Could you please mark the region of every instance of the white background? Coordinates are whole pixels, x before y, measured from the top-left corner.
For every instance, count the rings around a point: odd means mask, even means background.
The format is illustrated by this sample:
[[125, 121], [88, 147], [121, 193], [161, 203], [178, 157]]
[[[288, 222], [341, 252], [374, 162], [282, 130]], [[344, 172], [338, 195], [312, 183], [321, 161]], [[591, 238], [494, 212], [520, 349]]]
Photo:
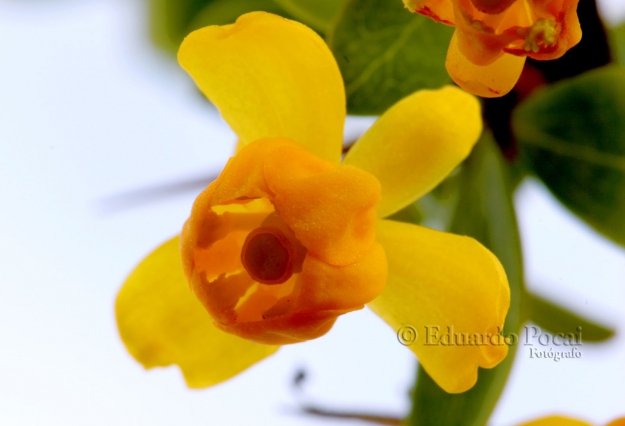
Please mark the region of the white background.
[[[178, 232], [199, 188], [155, 201], [123, 208], [114, 195], [128, 191], [217, 173], [232, 152], [235, 136], [207, 103], [196, 94], [194, 87], [173, 61], [153, 49], [148, 40], [143, 2], [114, 0], [0, 1], [0, 425], [237, 425], [256, 424], [269, 425], [360, 424], [354, 421], [332, 421], [301, 415], [298, 404], [309, 401], [330, 408], [404, 415], [409, 408], [408, 394], [415, 368], [414, 356], [397, 342], [394, 332], [367, 310], [342, 317], [331, 332], [319, 340], [283, 348], [279, 353], [223, 385], [203, 391], [188, 391], [176, 367], [145, 371], [127, 354], [118, 337], [112, 307], [118, 288], [137, 261], [162, 241]], [[553, 412], [566, 413], [600, 424], [625, 413], [625, 342], [622, 332], [625, 327], [625, 251], [600, 238], [558, 204], [538, 183], [526, 182], [518, 193], [519, 215], [529, 284], [537, 291], [617, 328], [620, 333], [609, 343], [598, 346], [584, 345], [581, 360], [533, 360], [522, 347], [508, 385], [492, 420], [493, 425], [508, 425]], [[601, 6], [613, 24], [625, 18], [625, 5], [617, 0]], [[300, 367], [309, 373], [302, 392], [295, 392], [290, 382]]]

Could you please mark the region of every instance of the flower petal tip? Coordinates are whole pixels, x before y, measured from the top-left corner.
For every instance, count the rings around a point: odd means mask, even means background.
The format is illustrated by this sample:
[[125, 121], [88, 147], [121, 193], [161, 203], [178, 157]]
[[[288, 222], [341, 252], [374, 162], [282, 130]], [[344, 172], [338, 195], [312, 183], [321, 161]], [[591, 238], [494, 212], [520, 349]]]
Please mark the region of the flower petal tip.
[[447, 71], [454, 81], [461, 87], [468, 92], [478, 96], [487, 98], [500, 97], [505, 95], [513, 89], [521, 74], [525, 61], [525, 57], [504, 53], [497, 59], [488, 65], [482, 66], [477, 65], [470, 61], [460, 50], [458, 45], [457, 30], [450, 43], [447, 55], [446, 64]]
[[215, 105], [239, 138], [241, 144], [247, 144], [258, 139], [284, 137], [294, 140], [319, 157], [336, 163], [340, 161], [346, 106], [343, 82], [339, 68], [329, 49], [321, 37], [303, 24], [264, 12], [253, 12], [241, 16], [234, 24], [222, 26], [210, 26], [195, 31], [185, 38], [178, 53], [179, 64], [188, 72], [204, 95]]

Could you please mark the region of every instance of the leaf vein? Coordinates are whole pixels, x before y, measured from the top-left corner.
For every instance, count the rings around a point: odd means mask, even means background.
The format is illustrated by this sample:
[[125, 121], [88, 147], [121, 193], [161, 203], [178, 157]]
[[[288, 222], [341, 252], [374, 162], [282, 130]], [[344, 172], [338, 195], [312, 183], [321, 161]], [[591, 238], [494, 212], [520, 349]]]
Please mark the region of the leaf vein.
[[528, 138], [524, 141], [526, 144], [535, 146], [559, 155], [568, 157], [608, 168], [614, 169], [625, 173], [625, 156], [621, 156], [600, 151], [591, 147], [572, 144], [553, 137], [542, 134], [540, 138]]
[[407, 42], [411, 35], [421, 26], [423, 21], [415, 19], [401, 31], [400, 35], [394, 43], [375, 59], [371, 61], [367, 67], [362, 72], [359, 77], [346, 86], [346, 92], [348, 96], [354, 93], [367, 82], [376, 71], [386, 63], [392, 61], [392, 59], [397, 53]]

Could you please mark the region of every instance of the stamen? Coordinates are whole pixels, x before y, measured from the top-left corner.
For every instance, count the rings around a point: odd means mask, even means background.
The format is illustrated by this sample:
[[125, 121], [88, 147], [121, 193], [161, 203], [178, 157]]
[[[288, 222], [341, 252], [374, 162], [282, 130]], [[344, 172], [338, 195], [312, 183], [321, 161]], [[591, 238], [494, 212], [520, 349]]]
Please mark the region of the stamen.
[[558, 36], [558, 28], [556, 23], [554, 20], [546, 19], [538, 19], [529, 30], [525, 40], [524, 49], [529, 52], [538, 53], [543, 48], [551, 47], [556, 44]]
[[295, 255], [295, 250], [292, 244], [280, 229], [273, 227], [261, 227], [255, 229], [247, 236], [241, 252], [241, 260], [243, 265], [246, 270], [255, 281], [264, 284], [281, 284], [288, 280], [293, 274], [293, 266]]

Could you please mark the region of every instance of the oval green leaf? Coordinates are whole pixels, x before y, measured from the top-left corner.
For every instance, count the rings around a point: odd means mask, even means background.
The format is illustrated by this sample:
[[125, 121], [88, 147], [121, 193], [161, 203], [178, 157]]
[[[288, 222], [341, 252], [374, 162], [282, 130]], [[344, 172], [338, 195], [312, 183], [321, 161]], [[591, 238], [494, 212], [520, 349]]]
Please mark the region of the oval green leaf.
[[558, 305], [541, 297], [528, 292], [526, 295], [526, 303], [523, 305], [528, 307], [530, 320], [545, 331], [554, 334], [560, 334], [567, 335], [572, 333], [577, 335], [581, 329], [581, 336], [584, 342], [591, 342], [596, 343], [605, 341], [611, 338], [615, 334], [614, 330], [585, 318]]
[[418, 90], [426, 88], [437, 88], [451, 81], [445, 69], [446, 54], [453, 29], [420, 15], [410, 13], [400, 1], [376, 0], [348, 0], [337, 18], [336, 24], [328, 33], [327, 40], [339, 65], [345, 82], [348, 108], [348, 114], [379, 115], [399, 100]]
[[234, 23], [240, 15], [254, 11], [262, 11], [274, 13], [287, 17], [291, 16], [273, 0], [150, 0], [150, 20], [152, 40], [157, 46], [171, 53], [176, 53], [184, 37], [194, 30], [210, 25], [222, 25]]
[[340, 0], [275, 0], [284, 10], [291, 14], [294, 18], [318, 31], [325, 33], [329, 30], [331, 22], [337, 14], [343, 2]]
[[531, 96], [514, 111], [512, 123], [515, 135], [521, 146], [522, 153], [533, 171], [562, 203], [596, 230], [619, 244], [625, 245], [625, 227], [622, 222], [625, 217], [625, 67], [610, 65], [548, 87]]

